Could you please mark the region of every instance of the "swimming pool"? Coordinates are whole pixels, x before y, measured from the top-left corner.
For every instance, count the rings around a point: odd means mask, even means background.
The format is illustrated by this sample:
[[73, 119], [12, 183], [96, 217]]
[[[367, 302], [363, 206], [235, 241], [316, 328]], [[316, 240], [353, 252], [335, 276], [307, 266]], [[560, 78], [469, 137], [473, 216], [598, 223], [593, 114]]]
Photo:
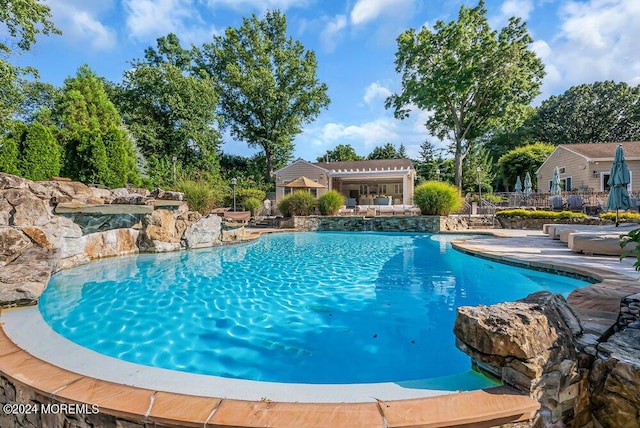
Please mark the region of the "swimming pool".
[[517, 299], [542, 289], [565, 294], [586, 283], [570, 278], [498, 264], [456, 252], [449, 245], [452, 235], [361, 233], [311, 233], [270, 235], [250, 244], [170, 254], [143, 255], [105, 260], [54, 274], [38, 305], [45, 320], [60, 334], [81, 345], [101, 353], [140, 364], [204, 374], [263, 381], [330, 384], [410, 381], [453, 375], [469, 371], [469, 358], [456, 349], [452, 328], [457, 306], [487, 304]]

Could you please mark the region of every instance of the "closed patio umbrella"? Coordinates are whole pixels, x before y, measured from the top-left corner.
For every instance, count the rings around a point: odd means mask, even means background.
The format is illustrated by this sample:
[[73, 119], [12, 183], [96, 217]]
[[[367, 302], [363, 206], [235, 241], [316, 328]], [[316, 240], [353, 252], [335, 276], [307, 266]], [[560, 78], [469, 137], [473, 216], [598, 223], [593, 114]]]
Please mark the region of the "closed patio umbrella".
[[520, 177], [521, 176], [517, 176], [517, 179], [515, 185], [515, 192], [518, 194], [522, 193], [523, 189], [522, 184]]
[[629, 195], [627, 190], [627, 186], [630, 182], [630, 174], [624, 159], [624, 155], [622, 145], [618, 145], [610, 171], [610, 176], [608, 182], [610, 189], [606, 206], [607, 210], [616, 210], [616, 220], [615, 222], [616, 228], [619, 224], [618, 214], [619, 210], [628, 210], [631, 206]]
[[561, 189], [559, 173], [558, 167], [555, 167], [553, 176], [551, 184], [550, 193], [554, 195], [560, 195], [561, 193]]
[[528, 171], [525, 176], [524, 183], [524, 191], [523, 191], [525, 196], [528, 197], [531, 195], [532, 191], [532, 183], [530, 175]]

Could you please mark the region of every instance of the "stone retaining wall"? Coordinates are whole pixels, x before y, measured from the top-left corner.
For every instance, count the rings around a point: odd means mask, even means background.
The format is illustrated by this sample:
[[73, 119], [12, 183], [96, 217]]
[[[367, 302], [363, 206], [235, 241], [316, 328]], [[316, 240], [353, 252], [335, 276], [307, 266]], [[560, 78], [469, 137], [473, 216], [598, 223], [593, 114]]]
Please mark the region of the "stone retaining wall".
[[283, 222], [281, 226], [307, 231], [361, 231], [384, 232], [422, 232], [433, 233], [463, 231], [468, 231], [468, 225], [463, 217], [417, 216], [379, 216], [373, 217], [351, 216], [306, 216], [304, 217], [294, 217]]

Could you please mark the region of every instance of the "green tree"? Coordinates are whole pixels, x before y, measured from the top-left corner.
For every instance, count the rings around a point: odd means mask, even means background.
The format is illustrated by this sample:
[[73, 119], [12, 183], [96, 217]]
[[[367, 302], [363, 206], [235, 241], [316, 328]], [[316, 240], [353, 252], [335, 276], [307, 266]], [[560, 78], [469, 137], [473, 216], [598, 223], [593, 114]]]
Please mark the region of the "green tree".
[[[28, 51], [36, 41], [36, 35], [41, 34], [61, 34], [51, 21], [50, 8], [36, 0], [0, 0], [0, 32], [3, 36], [0, 40], [0, 55], [5, 57], [15, 53], [14, 46], [19, 51]], [[14, 66], [0, 56], [0, 108], [0, 129], [10, 127], [8, 120], [18, 108], [21, 101], [18, 78], [25, 74], [37, 74], [33, 68], [22, 68]]]
[[462, 188], [464, 192], [478, 192], [478, 174], [481, 188], [483, 193], [493, 191], [492, 183], [494, 182], [496, 175], [494, 171], [492, 158], [487, 150], [480, 146], [476, 145], [465, 159], [463, 163], [463, 181]]
[[71, 143], [75, 148], [74, 164], [77, 174], [77, 179], [86, 183], [94, 183], [105, 184], [109, 183], [113, 174], [109, 167], [109, 160], [107, 157], [107, 152], [99, 129], [96, 128], [92, 129], [85, 129], [76, 133]]
[[398, 153], [394, 145], [390, 143], [387, 143], [383, 146], [379, 146], [375, 147], [372, 151], [366, 158], [370, 160], [385, 159], [395, 159], [399, 158]]
[[[106, 185], [117, 184], [125, 180], [135, 180], [138, 175], [135, 151], [132, 140], [121, 129], [122, 121], [118, 112], [108, 96], [103, 81], [86, 65], [82, 65], [74, 78], [67, 78], [56, 102], [52, 117], [60, 125], [59, 139], [63, 147], [63, 171], [67, 176], [82, 181]], [[107, 149], [105, 141], [109, 146], [108, 156], [114, 161], [104, 162], [102, 156], [107, 160]], [[124, 164], [129, 170], [126, 174], [122, 170]], [[120, 130], [121, 135], [115, 135]], [[95, 160], [90, 158], [96, 156]]]
[[492, 128], [522, 115], [523, 110], [539, 92], [539, 88], [544, 74], [544, 64], [529, 48], [532, 40], [527, 31], [526, 24], [517, 18], [510, 18], [508, 24], [498, 32], [491, 29], [487, 19], [484, 1], [480, 0], [475, 8], [460, 7], [458, 21], [449, 22], [437, 21], [432, 29], [425, 26], [418, 31], [410, 29], [399, 36], [395, 63], [397, 72], [402, 73], [402, 93], [389, 96], [386, 102], [386, 108], [394, 108], [396, 118], [403, 119], [408, 117], [412, 106], [434, 112], [426, 123], [428, 131], [442, 140], [446, 138], [452, 141], [455, 164], [455, 183], [462, 190], [463, 161], [472, 148], [474, 140]]
[[516, 181], [519, 175], [522, 181], [528, 171], [532, 179], [533, 188], [537, 188], [535, 172], [553, 151], [555, 146], [539, 142], [533, 144], [528, 145], [514, 149], [501, 156], [497, 164], [498, 170], [504, 186], [508, 189], [514, 189]]
[[591, 84], [584, 84], [572, 87], [559, 96], [553, 96], [542, 102], [531, 122], [536, 138], [544, 142], [556, 145], [561, 144], [633, 141], [640, 140], [640, 85], [632, 87], [623, 82], [604, 81]]
[[302, 125], [313, 121], [328, 104], [327, 86], [316, 78], [317, 62], [315, 53], [306, 49], [300, 42], [286, 37], [286, 17], [278, 11], [269, 11], [261, 21], [254, 14], [251, 19], [244, 19], [241, 28], [227, 28], [224, 35], [214, 37], [213, 43], [204, 45], [202, 51], [197, 51], [197, 62], [201, 69], [217, 79], [220, 100], [219, 107], [225, 126], [229, 128], [232, 136], [262, 150], [266, 160], [266, 177], [270, 182], [273, 178], [273, 171], [277, 168], [276, 159], [287, 161], [293, 151], [293, 138], [302, 131]]
[[51, 15], [50, 8], [38, 0], [0, 0], [0, 23], [2, 23], [11, 38], [7, 43], [0, 42], [0, 50], [8, 54], [12, 53], [11, 45], [15, 44], [19, 50], [28, 51], [35, 42], [37, 34], [61, 34], [50, 19]]
[[123, 82], [114, 90], [114, 99], [128, 128], [134, 136], [138, 147], [146, 158], [164, 158], [165, 162], [172, 162], [174, 157], [185, 169], [200, 169], [213, 172], [218, 170], [218, 151], [221, 139], [218, 129], [219, 118], [216, 113], [218, 99], [214, 82], [206, 72], [202, 71], [197, 75], [192, 74], [191, 52], [181, 47], [178, 37], [174, 33], [158, 38], [156, 49], [150, 47], [145, 50], [145, 59], [135, 60], [131, 69], [125, 72]]
[[20, 149], [20, 167], [23, 177], [33, 180], [48, 180], [53, 176], [59, 175], [60, 171], [60, 152], [59, 147], [50, 130], [38, 122], [35, 122], [28, 127], [24, 140]]
[[407, 159], [408, 157], [408, 156], [405, 145], [402, 143], [401, 143], [397, 150], [397, 158], [402, 159]]
[[4, 134], [0, 134], [0, 171], [10, 174], [16, 175], [20, 175], [19, 162], [19, 141], [13, 132], [9, 132]]
[[438, 178], [437, 170], [439, 169], [441, 159], [434, 144], [429, 140], [425, 140], [420, 147], [417, 161], [414, 162], [418, 178], [420, 181], [433, 180], [437, 180]]
[[109, 163], [109, 179], [105, 184], [111, 188], [124, 187], [127, 183], [138, 184], [140, 180], [136, 163], [136, 155], [130, 140], [124, 130], [120, 128], [112, 127], [102, 137], [105, 150]]
[[339, 144], [332, 149], [326, 151], [325, 155], [317, 157], [317, 162], [323, 162], [328, 161], [332, 162], [339, 161], [351, 161], [362, 160], [365, 158], [358, 155], [353, 147], [349, 144]]

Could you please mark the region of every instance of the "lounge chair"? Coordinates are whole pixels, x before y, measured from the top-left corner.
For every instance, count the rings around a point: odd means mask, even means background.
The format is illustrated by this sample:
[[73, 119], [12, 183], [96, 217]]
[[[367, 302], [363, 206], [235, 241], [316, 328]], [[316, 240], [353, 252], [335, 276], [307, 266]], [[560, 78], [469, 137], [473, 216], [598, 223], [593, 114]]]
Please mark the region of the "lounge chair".
[[377, 207], [377, 208], [380, 215], [395, 215], [394, 208], [392, 205], [381, 205]]
[[237, 212], [230, 211], [226, 211], [228, 212], [224, 212], [223, 217], [225, 220], [246, 224], [251, 218], [251, 212], [249, 211], [235, 211]]

